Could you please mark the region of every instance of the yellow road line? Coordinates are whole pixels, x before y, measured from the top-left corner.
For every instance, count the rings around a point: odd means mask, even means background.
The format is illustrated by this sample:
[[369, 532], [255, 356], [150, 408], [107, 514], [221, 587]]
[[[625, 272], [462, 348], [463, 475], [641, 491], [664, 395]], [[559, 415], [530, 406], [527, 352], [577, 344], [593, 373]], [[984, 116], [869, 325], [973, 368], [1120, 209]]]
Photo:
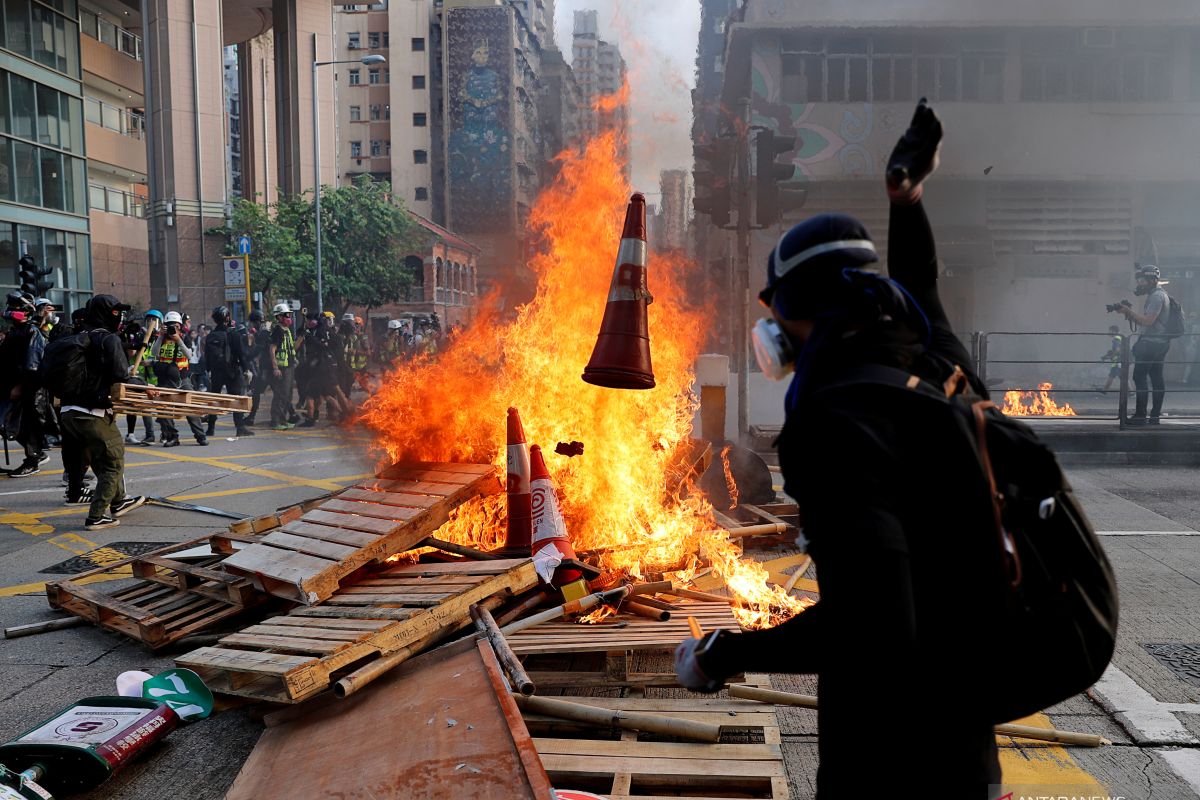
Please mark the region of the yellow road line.
[[328, 480], [302, 478], [275, 471], [225, 462], [217, 458], [192, 457], [171, 452], [155, 454], [159, 457], [184, 463], [196, 463], [227, 470], [231, 472], [248, 474], [270, 478], [274, 480], [297, 486], [308, 486], [332, 491], [343, 487]]
[[[127, 566], [109, 573], [91, 576], [73, 580], [70, 576], [61, 576], [60, 580], [71, 580], [75, 583], [80, 585], [124, 579], [132, 576], [132, 571]], [[44, 594], [46, 583], [55, 581], [46, 581], [14, 585], [0, 588], [0, 597], [8, 597], [27, 594]]]
[[323, 445], [325, 446], [309, 447], [296, 449], [269, 451], [265, 452], [224, 455], [213, 457], [219, 460], [244, 459], [259, 457], [267, 457], [334, 450], [341, 449], [345, 445]]
[[[0, 524], [8, 525], [21, 532], [39, 538], [55, 533], [55, 528], [48, 524], [41, 522], [38, 516], [13, 512], [0, 508]], [[62, 534], [50, 538], [45, 541], [77, 555], [100, 546], [76, 534]]]
[[[1000, 760], [1004, 785], [1020, 785], [1029, 784], [1062, 787], [1105, 789], [1104, 785], [1080, 766], [1063, 746], [1045, 743], [1031, 743], [1002, 736], [998, 738]], [[1019, 724], [1048, 728], [1053, 726], [1047, 715], [1039, 713], [1015, 722]]]

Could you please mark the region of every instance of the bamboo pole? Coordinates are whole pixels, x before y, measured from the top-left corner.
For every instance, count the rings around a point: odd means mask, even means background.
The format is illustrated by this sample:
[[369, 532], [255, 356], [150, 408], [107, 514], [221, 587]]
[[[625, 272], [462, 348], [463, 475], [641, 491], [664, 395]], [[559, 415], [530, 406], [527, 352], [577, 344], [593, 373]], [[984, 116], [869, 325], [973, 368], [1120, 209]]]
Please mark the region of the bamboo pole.
[[538, 613], [505, 626], [500, 629], [501, 633], [507, 636], [544, 622], [588, 610], [602, 603], [618, 603], [627, 597], [629, 593], [629, 586], [625, 585], [608, 591], [592, 594], [579, 599]]
[[[1011, 724], [994, 725], [995, 734], [1028, 739], [1080, 746], [1097, 747], [1111, 744], [1110, 740], [1098, 735], [1031, 726]], [[818, 698], [814, 696], [736, 684], [732, 684], [728, 688], [731, 697], [781, 705], [795, 706], [814, 709], [818, 709]]]
[[128, 374], [131, 376], [136, 376], [151, 340], [158, 329], [159, 323], [157, 317], [150, 317], [153, 321], [147, 328], [144, 335], [142, 345], [137, 354]]
[[697, 741], [716, 743], [720, 740], [721, 727], [714, 724], [657, 715], [599, 708], [556, 698], [535, 696], [529, 697], [513, 694], [516, 704], [524, 711], [578, 722], [604, 728], [618, 728], [667, 735]]
[[664, 609], [660, 609], [645, 605], [632, 598], [628, 598], [621, 604], [621, 609], [633, 614], [658, 621], [668, 621], [671, 617], [670, 611]]
[[522, 664], [505, 639], [488, 609], [478, 605], [471, 605], [470, 612], [478, 631], [487, 638], [500, 663], [508, 674], [514, 686], [520, 694], [527, 696], [534, 694], [535, 686], [524, 669]]
[[681, 587], [676, 587], [668, 592], [663, 593], [688, 599], [711, 602], [718, 602], [727, 603], [731, 605], [737, 605], [737, 601], [733, 598], [705, 592], [698, 591]]
[[[741, 538], [764, 535], [775, 535], [787, 533], [791, 526], [784, 523], [765, 523], [763, 524], [743, 526], [731, 529], [723, 530], [731, 538]], [[710, 533], [719, 533], [723, 531], [714, 531]]]
[[783, 587], [784, 594], [790, 594], [796, 584], [803, 576], [811, 564], [811, 558], [808, 558], [796, 567], [795, 571], [791, 575]]
[[87, 622], [82, 617], [72, 617], [57, 619], [5, 628], [4, 633], [4, 638], [11, 639], [80, 626]]
[[542, 604], [550, 596], [547, 590], [539, 587], [529, 597], [525, 598], [511, 607], [504, 610], [496, 620], [498, 626], [504, 626], [531, 610]]

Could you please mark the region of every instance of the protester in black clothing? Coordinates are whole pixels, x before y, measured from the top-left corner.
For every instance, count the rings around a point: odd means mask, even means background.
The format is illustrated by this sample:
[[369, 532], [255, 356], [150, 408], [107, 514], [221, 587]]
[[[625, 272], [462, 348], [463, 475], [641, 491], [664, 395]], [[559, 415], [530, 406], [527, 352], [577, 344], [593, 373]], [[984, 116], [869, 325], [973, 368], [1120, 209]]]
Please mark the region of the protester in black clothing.
[[[952, 409], [912, 389], [923, 381], [939, 386], [960, 367], [977, 393], [987, 395], [969, 368], [968, 355], [951, 328], [936, 290], [937, 263], [932, 234], [921, 203], [921, 181], [934, 170], [942, 126], [923, 101], [889, 164], [891, 281], [865, 268], [878, 259], [869, 235], [858, 220], [834, 213], [811, 219], [783, 235], [769, 259], [769, 286], [761, 295], [774, 319], [756, 324], [755, 349], [765, 373], [779, 377], [794, 367], [784, 427], [776, 443], [787, 494], [797, 500], [821, 586], [821, 601], [778, 627], [740, 634], [718, 633], [684, 641], [676, 653], [676, 669], [685, 687], [715, 692], [729, 676], [744, 671], [815, 673], [820, 677], [818, 800], [909, 794], [927, 784], [946, 797], [983, 799], [1001, 777], [992, 723], [971, 699], [987, 689], [972, 681], [973, 665], [1005, 655], [991, 652], [984, 625], [999, 593], [984, 579], [995, 536], [989, 491], [977, 458]], [[901, 730], [934, 709], [939, 719], [938, 764], [930, 771], [927, 741], [904, 735], [864, 746], [863, 730]], [[876, 364], [904, 371], [912, 383], [892, 386], [863, 379]]]
[[7, 401], [8, 407], [3, 423], [5, 434], [15, 439], [22, 446], [24, 457], [21, 465], [5, 474], [15, 478], [31, 476], [40, 473], [40, 464], [47, 460], [43, 447], [43, 432], [37, 406], [37, 372], [46, 343], [39, 326], [32, 297], [22, 292], [12, 292], [7, 297], [7, 306], [4, 316], [12, 325], [0, 346], [0, 400]]
[[143, 496], [132, 497], [126, 494], [124, 480], [124, 446], [112, 409], [110, 386], [127, 378], [129, 366], [121, 339], [117, 334], [122, 314], [131, 308], [110, 295], [96, 295], [88, 302], [86, 322], [88, 343], [86, 377], [77, 393], [60, 397], [64, 465], [69, 477], [67, 496], [68, 504], [77, 504], [89, 495], [83, 487], [83, 473], [89, 465], [97, 476], [96, 488], [90, 493], [91, 501], [84, 527], [89, 530], [112, 527], [119, 524], [119, 517], [145, 503]]
[[[243, 395], [243, 374], [247, 368], [241, 337], [233, 326], [228, 307], [220, 306], [213, 310], [212, 316], [215, 326], [205, 339], [204, 357], [209, 371], [209, 392], [227, 391], [231, 395]], [[245, 426], [245, 414], [235, 411], [234, 416], [236, 435], [242, 437], [255, 435], [253, 431]], [[207, 420], [207, 435], [212, 436], [215, 432], [216, 415], [208, 415]]]
[[250, 313], [248, 331], [249, 338], [248, 359], [249, 367], [252, 374], [249, 386], [252, 399], [252, 408], [245, 421], [246, 426], [254, 426], [263, 393], [269, 385], [271, 374], [271, 368], [268, 362], [270, 339], [270, 323], [266, 321], [262, 310], [256, 309]]

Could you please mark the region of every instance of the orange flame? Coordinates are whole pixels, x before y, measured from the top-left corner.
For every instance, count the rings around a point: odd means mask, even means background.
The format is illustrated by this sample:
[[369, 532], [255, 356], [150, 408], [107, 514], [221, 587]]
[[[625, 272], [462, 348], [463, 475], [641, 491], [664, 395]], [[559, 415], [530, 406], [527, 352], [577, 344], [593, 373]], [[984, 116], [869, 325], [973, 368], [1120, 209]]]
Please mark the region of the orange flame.
[[1005, 415], [1014, 416], [1039, 416], [1062, 417], [1078, 416], [1076, 412], [1067, 402], [1060, 405], [1049, 395], [1054, 385], [1049, 382], [1043, 382], [1038, 385], [1038, 392], [1006, 391], [1004, 404], [1002, 410]]
[[720, 454], [726, 485], [731, 501], [730, 510], [735, 509], [738, 505], [739, 497], [739, 493], [737, 485], [732, 473], [729, 457], [732, 445], [727, 445], [721, 450]]
[[[505, 321], [488, 312], [478, 317], [435, 358], [422, 357], [396, 368], [364, 408], [362, 420], [376, 433], [378, 446], [389, 459], [504, 463], [506, 408], [518, 407], [529, 442], [542, 444], [576, 551], [597, 551], [601, 569], [634, 577], [681, 568], [686, 579], [705, 559], [741, 602], [737, 612], [743, 625], [757, 627], [779, 622], [802, 610], [804, 604], [767, 583], [768, 572], [755, 562], [742, 562], [740, 547], [716, 529], [710, 504], [699, 493], [671, 490], [668, 475], [677, 450], [688, 443], [697, 402], [691, 392], [693, 362], [700, 351], [709, 314], [687, 302], [686, 285], [700, 279], [701, 270], [679, 253], [651, 254], [648, 272], [654, 299], [648, 314], [657, 387], [647, 391], [617, 391], [592, 386], [580, 380], [601, 323], [630, 188], [622, 173], [622, 140], [611, 130], [596, 135], [581, 152], [563, 152], [557, 179], [543, 192], [530, 215], [530, 229], [547, 247], [528, 264], [537, 277], [536, 297]], [[506, 508], [504, 494], [472, 501], [458, 508], [436, 537], [485, 550], [503, 542]], [[572, 459], [554, 455], [552, 443], [575, 440], [586, 443], [586, 455]]]

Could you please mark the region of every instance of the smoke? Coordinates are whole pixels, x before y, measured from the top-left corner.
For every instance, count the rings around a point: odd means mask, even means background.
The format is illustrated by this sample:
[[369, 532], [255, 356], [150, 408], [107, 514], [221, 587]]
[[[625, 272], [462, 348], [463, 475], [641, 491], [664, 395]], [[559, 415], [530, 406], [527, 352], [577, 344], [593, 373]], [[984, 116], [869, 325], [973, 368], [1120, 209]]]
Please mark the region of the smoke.
[[642, 0], [558, 0], [555, 5], [556, 40], [566, 59], [570, 62], [574, 11], [579, 10], [597, 10], [601, 39], [618, 45], [627, 64], [630, 84], [632, 167], [634, 187], [656, 199], [660, 170], [676, 168], [691, 169], [691, 90], [694, 86], [694, 63], [700, 23], [700, 5], [698, 0], [683, 2], [646, 2]]

